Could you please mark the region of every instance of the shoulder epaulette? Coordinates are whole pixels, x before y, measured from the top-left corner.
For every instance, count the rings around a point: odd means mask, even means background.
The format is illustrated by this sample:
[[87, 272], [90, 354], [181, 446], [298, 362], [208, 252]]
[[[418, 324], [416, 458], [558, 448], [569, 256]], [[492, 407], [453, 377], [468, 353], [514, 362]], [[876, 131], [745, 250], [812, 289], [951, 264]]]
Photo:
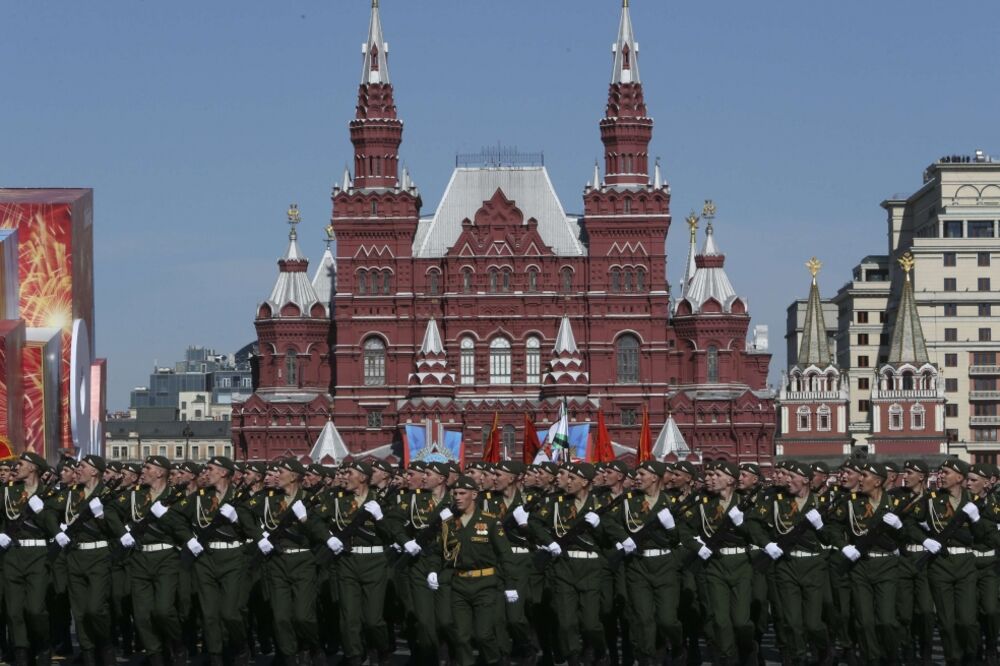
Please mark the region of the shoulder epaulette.
[[702, 503], [707, 504], [709, 500], [708, 496], [703, 496], [705, 497], [701, 497], [701, 499]]
[[627, 494], [627, 498], [630, 499], [632, 499], [633, 496], [631, 492], [628, 492]]
[[339, 498], [343, 498], [344, 494], [343, 491], [338, 491], [337, 496]]
[[205, 494], [205, 490], [204, 488], [200, 488], [198, 491], [199, 495], [204, 496]]
[[931, 491], [930, 496], [931, 494], [931, 497], [936, 499], [937, 495], [935, 491]]
[[782, 493], [778, 492], [776, 496], [778, 500], [783, 500], [783, 496]]
[[851, 498], [852, 500], [856, 500], [857, 498], [857, 494], [854, 492], [851, 493]]

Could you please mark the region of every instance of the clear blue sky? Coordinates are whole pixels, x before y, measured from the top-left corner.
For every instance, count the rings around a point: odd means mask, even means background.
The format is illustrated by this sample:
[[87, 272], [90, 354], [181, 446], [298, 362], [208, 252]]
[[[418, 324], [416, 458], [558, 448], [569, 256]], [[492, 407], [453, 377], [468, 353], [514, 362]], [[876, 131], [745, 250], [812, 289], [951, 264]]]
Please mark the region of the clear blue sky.
[[[329, 191], [351, 156], [347, 125], [353, 114], [369, 8], [367, 0], [212, 0], [51, 2], [6, 1], [0, 4], [0, 122], [0, 186], [84, 186], [95, 188], [97, 349], [110, 360], [109, 406], [125, 408], [131, 386], [144, 384], [154, 361], [173, 361], [189, 343], [233, 351], [252, 339], [255, 304], [268, 295], [285, 242], [284, 210], [298, 201], [305, 221], [299, 235], [310, 258], [318, 260], [330, 210]], [[668, 242], [670, 279], [679, 279], [685, 256], [684, 216], [710, 197], [718, 203], [717, 236], [736, 290], [749, 297], [754, 322], [770, 325], [775, 372], [784, 366], [784, 309], [809, 288], [803, 262], [814, 253], [826, 263], [820, 278], [824, 295], [833, 295], [861, 256], [886, 250], [883, 198], [919, 188], [923, 167], [944, 153], [1000, 152], [997, 30], [1000, 2], [918, 0], [802, 2], [632, 0], [648, 108], [656, 121], [653, 147], [673, 188], [674, 225]], [[581, 191], [601, 150], [597, 122], [603, 113], [620, 3], [616, 0], [382, 0], [382, 11], [399, 111], [406, 124], [402, 154], [424, 196], [426, 213], [435, 209], [457, 153], [500, 141], [527, 151], [544, 150], [548, 169], [568, 212], [581, 210]]]

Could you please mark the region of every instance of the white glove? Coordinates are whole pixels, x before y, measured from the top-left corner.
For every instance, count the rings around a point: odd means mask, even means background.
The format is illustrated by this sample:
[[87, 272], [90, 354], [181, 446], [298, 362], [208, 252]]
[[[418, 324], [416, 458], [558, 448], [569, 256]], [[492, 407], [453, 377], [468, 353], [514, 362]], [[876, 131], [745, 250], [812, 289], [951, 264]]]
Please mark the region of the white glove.
[[658, 520], [665, 529], [670, 530], [675, 527], [675, 521], [669, 508], [662, 508], [657, 514]]
[[600, 516], [594, 512], [590, 511], [584, 515], [584, 519], [591, 527], [595, 528], [599, 526], [600, 522]]
[[305, 506], [300, 499], [293, 504], [291, 508], [293, 512], [297, 519], [301, 522], [305, 522], [307, 518], [307, 510]]
[[924, 549], [932, 554], [936, 554], [941, 551], [942, 547], [941, 543], [933, 539], [927, 538], [922, 543]]
[[204, 548], [196, 538], [192, 537], [186, 544], [186, 546], [191, 553], [196, 557], [197, 557], [204, 552]]
[[0, 549], [6, 550], [12, 544], [12, 540], [9, 536], [4, 533], [0, 533]]
[[517, 590], [506, 590], [504, 594], [506, 598], [507, 603], [516, 603], [519, 599]]
[[169, 509], [159, 501], [157, 501], [152, 505], [150, 510], [156, 518], [161, 518]]
[[380, 521], [383, 517], [383, 513], [379, 503], [373, 500], [366, 502], [363, 506], [364, 510], [370, 514], [376, 522]]
[[849, 560], [852, 562], [856, 562], [861, 557], [861, 553], [855, 546], [851, 545], [845, 545], [841, 550], [842, 554]]
[[62, 548], [68, 546], [71, 540], [64, 532], [59, 532], [55, 537], [56, 543]]
[[257, 542], [257, 546], [261, 553], [265, 555], [269, 554], [275, 549], [267, 537], [263, 537]]
[[136, 543], [133, 537], [130, 533], [126, 532], [120, 539], [121, 545], [125, 548], [133, 548], [136, 544]]
[[88, 504], [91, 511], [95, 518], [102, 518], [104, 514], [103, 506], [99, 497], [95, 497], [90, 500]]
[[440, 512], [439, 516], [442, 522], [445, 522], [451, 519], [454, 515], [450, 509], [447, 507]]
[[28, 505], [31, 510], [35, 513], [39, 513], [43, 510], [44, 506], [44, 502], [37, 495], [33, 495], [28, 501]]
[[326, 544], [329, 549], [335, 554], [340, 554], [344, 549], [344, 545], [342, 541], [335, 536], [332, 536], [327, 539]]
[[899, 517], [894, 514], [890, 513], [885, 513], [882, 518], [883, 522], [888, 525], [894, 529], [898, 530], [902, 528], [902, 522]]
[[221, 515], [232, 523], [236, 523], [238, 518], [237, 517], [237, 513], [234, 507], [230, 503], [225, 503], [219, 508], [219, 512]]
[[411, 556], [415, 557], [421, 553], [422, 549], [418, 543], [414, 540], [411, 540], [404, 543], [403, 547], [407, 554]]
[[728, 514], [734, 525], [738, 527], [741, 526], [744, 520], [744, 515], [738, 506], [733, 506], [728, 513]]
[[520, 505], [513, 510], [513, 516], [516, 522], [519, 526], [523, 527], [528, 524], [529, 516], [528, 512], [524, 509], [523, 505]]
[[772, 560], [776, 560], [780, 558], [783, 554], [783, 550], [775, 543], [771, 542], [764, 547], [764, 551], [770, 556]]
[[[925, 532], [930, 532], [930, 528], [929, 524], [925, 521], [918, 524]], [[1000, 525], [997, 526], [1000, 527]]]
[[436, 572], [430, 572], [427, 577], [427, 583], [429, 588], [433, 591], [438, 591], [439, 587], [438, 577]]
[[967, 515], [972, 523], [978, 522], [980, 518], [980, 513], [977, 506], [974, 503], [970, 502], [964, 505], [961, 510]]
[[703, 560], [708, 560], [712, 555], [712, 551], [704, 545], [699, 548], [697, 555]]
[[618, 544], [618, 547], [627, 555], [634, 553], [637, 549], [637, 545], [630, 536], [623, 541]]
[[553, 557], [557, 557], [562, 554], [562, 550], [560, 546], [557, 542], [552, 542], [544, 547]]
[[815, 509], [811, 509], [805, 516], [807, 520], [811, 523], [815, 530], [821, 530], [824, 525], [822, 518], [819, 512]]

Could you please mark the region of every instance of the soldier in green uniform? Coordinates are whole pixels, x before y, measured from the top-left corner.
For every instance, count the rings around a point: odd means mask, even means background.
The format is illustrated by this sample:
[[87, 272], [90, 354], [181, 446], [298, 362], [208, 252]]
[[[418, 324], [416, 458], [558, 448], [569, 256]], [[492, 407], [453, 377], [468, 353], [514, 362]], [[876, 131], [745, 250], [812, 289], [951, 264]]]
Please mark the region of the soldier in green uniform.
[[[1000, 631], [998, 624], [998, 600], [1000, 596], [1000, 581], [997, 574], [997, 548], [1000, 543], [1000, 534], [995, 530], [977, 530], [974, 543], [976, 567], [978, 617], [983, 648], [982, 653], [983, 660], [991, 666], [997, 665], [997, 642]], [[1000, 504], [990, 489], [991, 465], [983, 464], [974, 464], [970, 468], [966, 481], [966, 488], [977, 503], [982, 505], [981, 512], [982, 518], [993, 524], [1000, 523]]]
[[[132, 656], [134, 649], [134, 621], [132, 609], [131, 587], [124, 557], [112, 556], [111, 561], [111, 616], [112, 640], [117, 646], [120, 652], [127, 658]], [[137, 486], [140, 471], [139, 466], [134, 463], [121, 463], [117, 471], [117, 478], [114, 487], [106, 484], [101, 499], [107, 504], [112, 504], [120, 491], [132, 490]], [[114, 543], [110, 552], [115, 553], [116, 549]]]
[[[897, 611], [904, 663], [914, 663], [917, 652], [914, 646], [919, 647], [919, 653], [923, 664], [933, 663], [931, 655], [934, 624], [934, 610], [926, 575], [926, 568], [917, 566], [917, 561], [925, 551], [922, 545], [923, 534], [915, 541], [906, 529], [898, 567], [899, 577], [897, 596]], [[912, 459], [905, 461], [900, 475], [903, 481], [902, 485], [889, 491], [891, 496], [900, 500], [905, 507], [903, 514], [904, 524], [925, 493], [929, 469], [924, 461]]]
[[[768, 602], [776, 600], [776, 592], [770, 570], [755, 570], [753, 574], [751, 604], [751, 618], [754, 625], [755, 639], [760, 644], [764, 634], [767, 630], [770, 616], [773, 616], [776, 637], [779, 649], [783, 648], [783, 627], [780, 604]], [[769, 503], [774, 498], [771, 492], [784, 487], [784, 476], [780, 485], [775, 484], [772, 488], [764, 488], [763, 483], [764, 477], [759, 465], [747, 462], [739, 465], [740, 472], [737, 482], [737, 490], [742, 499], [754, 504]], [[762, 662], [763, 654], [758, 651], [758, 659]], [[757, 548], [757, 544], [751, 544], [751, 552]]]

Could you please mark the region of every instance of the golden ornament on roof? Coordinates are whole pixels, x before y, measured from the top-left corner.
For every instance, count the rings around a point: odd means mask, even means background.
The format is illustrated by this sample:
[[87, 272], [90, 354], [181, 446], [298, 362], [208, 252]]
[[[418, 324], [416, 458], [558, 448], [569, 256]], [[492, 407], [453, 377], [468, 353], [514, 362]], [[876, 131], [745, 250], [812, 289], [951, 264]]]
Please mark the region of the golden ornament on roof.
[[814, 279], [820, 271], [822, 267], [822, 262], [818, 260], [814, 255], [810, 260], [805, 263], [805, 264]]
[[327, 225], [325, 229], [327, 236], [327, 241], [331, 241], [335, 240], [335, 234], [333, 225], [331, 224]]
[[687, 224], [692, 231], [697, 229], [700, 218], [697, 214], [692, 211], [686, 219]]
[[901, 256], [898, 260], [898, 262], [903, 271], [908, 275], [912, 270], [915, 264], [915, 260], [912, 254], [908, 251]]
[[287, 219], [288, 223], [293, 225], [300, 223], [301, 219], [300, 214], [297, 203], [292, 203], [289, 207], [287, 214]]
[[714, 219], [717, 210], [713, 200], [705, 200], [703, 208], [702, 217], [710, 220]]

